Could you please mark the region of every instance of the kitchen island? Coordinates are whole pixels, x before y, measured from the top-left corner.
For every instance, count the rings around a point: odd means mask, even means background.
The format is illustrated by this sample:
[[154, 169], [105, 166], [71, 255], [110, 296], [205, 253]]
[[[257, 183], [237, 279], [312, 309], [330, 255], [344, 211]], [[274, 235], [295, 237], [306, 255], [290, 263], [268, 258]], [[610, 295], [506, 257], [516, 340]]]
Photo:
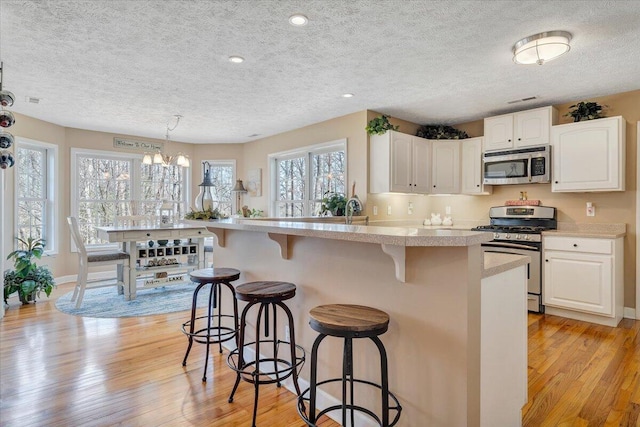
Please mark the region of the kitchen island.
[[[280, 280], [295, 283], [298, 288], [296, 296], [288, 302], [296, 323], [296, 341], [309, 353], [316, 334], [308, 326], [308, 311], [317, 305], [335, 303], [368, 305], [386, 311], [391, 319], [388, 332], [381, 337], [389, 356], [390, 388], [400, 400], [403, 410], [399, 426], [461, 426], [520, 425], [520, 408], [526, 403], [526, 257], [504, 255], [483, 261], [480, 243], [493, 239], [491, 234], [464, 230], [436, 230], [358, 225], [238, 220], [231, 219], [203, 223], [218, 239], [213, 256], [214, 266], [239, 268], [242, 272], [241, 281]], [[354, 349], [355, 376], [378, 381], [379, 365], [369, 342], [355, 342]], [[318, 373], [320, 377], [333, 377], [341, 368], [341, 344], [337, 340], [322, 349]], [[365, 405], [375, 405], [376, 395], [362, 395]], [[338, 394], [331, 391], [322, 397], [329, 404]], [[309, 375], [306, 366], [301, 373], [303, 390]]]

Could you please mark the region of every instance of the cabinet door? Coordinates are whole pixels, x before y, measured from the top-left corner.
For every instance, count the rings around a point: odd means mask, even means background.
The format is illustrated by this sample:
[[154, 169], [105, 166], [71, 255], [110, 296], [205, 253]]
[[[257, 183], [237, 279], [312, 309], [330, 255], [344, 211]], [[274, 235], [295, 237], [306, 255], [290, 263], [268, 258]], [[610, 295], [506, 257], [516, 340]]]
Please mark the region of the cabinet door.
[[509, 114], [484, 119], [484, 151], [504, 149], [508, 149], [513, 147], [513, 114]]
[[432, 154], [433, 158], [432, 165], [432, 194], [452, 194], [460, 192], [460, 146], [459, 141], [449, 140], [444, 141], [431, 141], [432, 145]]
[[546, 107], [537, 109], [515, 113], [514, 118], [514, 146], [518, 147], [549, 144], [550, 140], [551, 118], [551, 107]]
[[621, 117], [606, 118], [557, 126], [552, 128], [552, 162], [553, 166], [552, 191], [624, 191], [624, 128]]
[[394, 192], [412, 192], [412, 136], [396, 132], [391, 133], [391, 186], [390, 190]]
[[484, 186], [482, 178], [482, 138], [473, 138], [461, 140], [461, 190], [463, 194], [478, 194], [490, 192], [492, 186]]
[[544, 276], [544, 301], [545, 305], [571, 309], [598, 314], [612, 316], [613, 310], [612, 257], [582, 253], [555, 251], [545, 251]]
[[421, 193], [425, 194], [431, 192], [431, 141], [426, 139], [414, 136], [413, 139], [413, 151], [412, 168], [413, 172], [412, 185], [412, 191], [416, 193]]

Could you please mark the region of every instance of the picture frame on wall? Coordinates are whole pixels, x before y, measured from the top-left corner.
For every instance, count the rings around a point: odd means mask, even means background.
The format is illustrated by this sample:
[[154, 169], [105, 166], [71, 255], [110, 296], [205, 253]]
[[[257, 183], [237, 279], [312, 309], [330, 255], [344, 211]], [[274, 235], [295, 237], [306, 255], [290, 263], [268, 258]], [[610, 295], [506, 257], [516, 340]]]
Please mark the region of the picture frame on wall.
[[256, 169], [252, 169], [247, 172], [246, 188], [249, 196], [254, 197], [259, 197], [262, 195], [261, 174], [261, 167]]

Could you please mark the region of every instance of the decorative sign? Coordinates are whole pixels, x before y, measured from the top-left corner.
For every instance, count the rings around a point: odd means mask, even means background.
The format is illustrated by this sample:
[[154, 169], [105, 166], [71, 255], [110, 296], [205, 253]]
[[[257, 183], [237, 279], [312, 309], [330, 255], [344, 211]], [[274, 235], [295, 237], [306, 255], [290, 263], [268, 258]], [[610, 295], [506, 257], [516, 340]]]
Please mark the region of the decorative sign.
[[161, 278], [152, 279], [148, 279], [144, 281], [144, 286], [147, 287], [153, 287], [165, 284], [182, 281], [184, 280], [184, 275], [175, 275], [177, 276], [172, 276]]
[[164, 145], [163, 143], [159, 143], [143, 141], [138, 141], [125, 139], [114, 137], [114, 142], [113, 144], [115, 148], [120, 148], [139, 151], [145, 152], [146, 151], [162, 151]]

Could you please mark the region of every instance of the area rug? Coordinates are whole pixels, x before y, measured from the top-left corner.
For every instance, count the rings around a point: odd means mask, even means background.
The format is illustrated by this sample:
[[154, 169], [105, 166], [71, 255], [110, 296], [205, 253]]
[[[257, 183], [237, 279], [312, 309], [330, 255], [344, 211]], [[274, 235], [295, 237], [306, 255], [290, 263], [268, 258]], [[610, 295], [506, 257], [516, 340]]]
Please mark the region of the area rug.
[[[115, 287], [86, 289], [81, 308], [75, 309], [75, 302], [71, 302], [72, 291], [60, 297], [55, 304], [57, 309], [65, 313], [78, 316], [102, 318], [135, 317], [169, 313], [191, 309], [193, 293], [197, 284], [184, 284], [138, 290], [136, 298], [130, 301], [125, 301], [124, 296], [118, 294]], [[207, 288], [200, 292], [198, 298], [198, 307], [207, 307], [209, 293]]]

